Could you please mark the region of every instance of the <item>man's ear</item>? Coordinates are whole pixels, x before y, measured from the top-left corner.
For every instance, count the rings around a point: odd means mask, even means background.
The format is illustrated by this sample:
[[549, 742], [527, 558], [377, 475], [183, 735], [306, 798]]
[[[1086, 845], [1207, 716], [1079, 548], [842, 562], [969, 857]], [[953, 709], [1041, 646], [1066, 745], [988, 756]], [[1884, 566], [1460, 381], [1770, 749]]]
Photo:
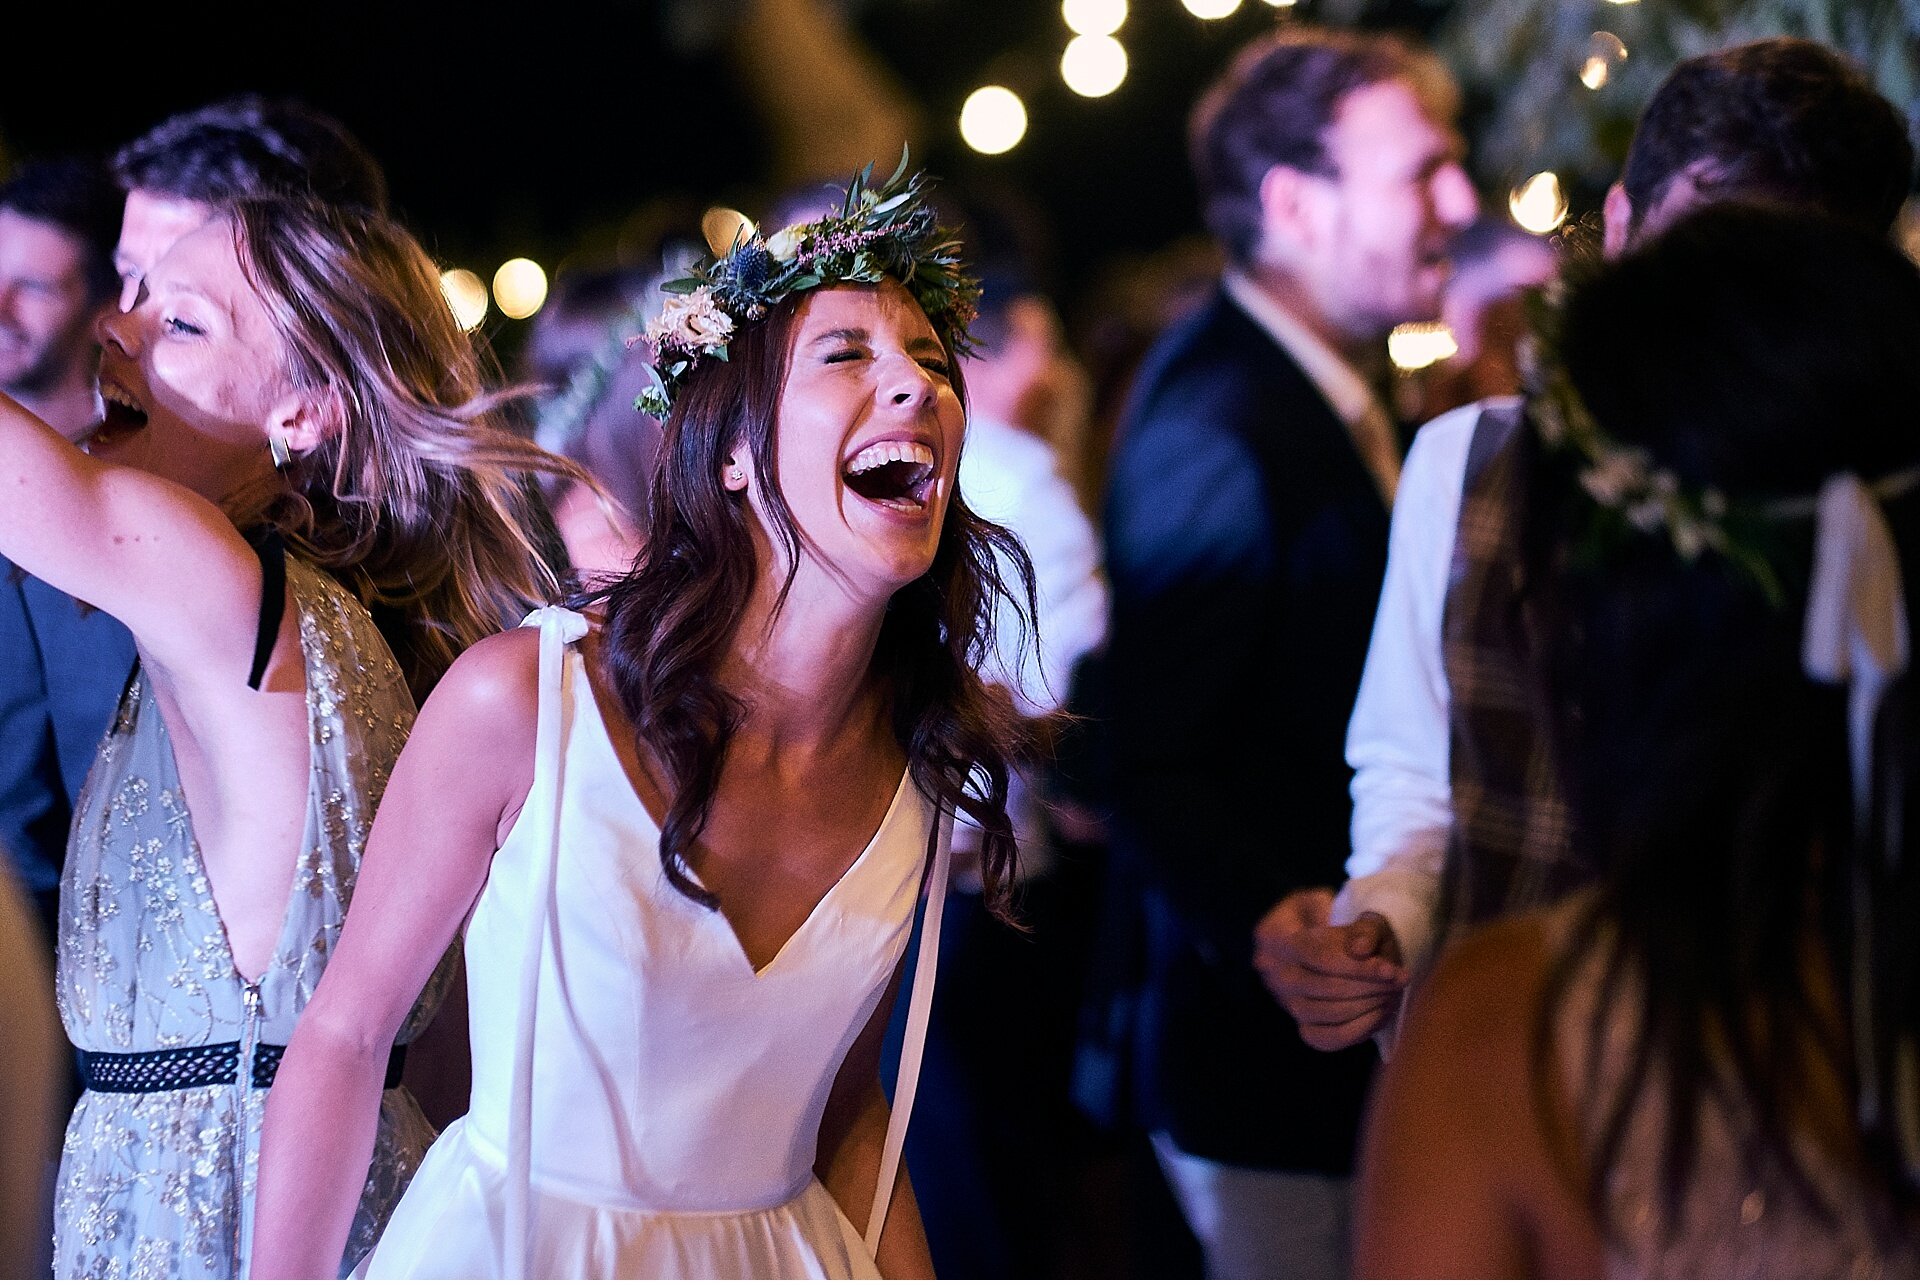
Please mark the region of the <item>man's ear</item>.
[[1603, 204], [1603, 252], [1608, 259], [1619, 257], [1625, 250], [1630, 237], [1634, 218], [1632, 203], [1620, 182], [1614, 182], [1607, 191]]
[[271, 407], [268, 420], [269, 433], [280, 438], [295, 456], [311, 452], [326, 441], [344, 431], [346, 416], [344, 406], [336, 392], [329, 388], [290, 391]]
[[1311, 251], [1318, 243], [1321, 235], [1318, 208], [1323, 195], [1314, 176], [1292, 166], [1276, 165], [1267, 170], [1258, 188], [1262, 248], [1284, 261], [1300, 253]]

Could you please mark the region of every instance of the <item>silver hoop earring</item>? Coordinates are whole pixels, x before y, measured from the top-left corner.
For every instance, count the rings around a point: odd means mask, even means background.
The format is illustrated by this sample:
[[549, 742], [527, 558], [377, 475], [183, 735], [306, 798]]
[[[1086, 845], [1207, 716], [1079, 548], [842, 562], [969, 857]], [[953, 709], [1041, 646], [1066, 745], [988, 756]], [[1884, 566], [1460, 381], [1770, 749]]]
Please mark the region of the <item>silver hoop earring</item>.
[[291, 450], [285, 438], [277, 434], [269, 434], [268, 441], [269, 452], [273, 465], [276, 469], [284, 469], [291, 461], [292, 457]]

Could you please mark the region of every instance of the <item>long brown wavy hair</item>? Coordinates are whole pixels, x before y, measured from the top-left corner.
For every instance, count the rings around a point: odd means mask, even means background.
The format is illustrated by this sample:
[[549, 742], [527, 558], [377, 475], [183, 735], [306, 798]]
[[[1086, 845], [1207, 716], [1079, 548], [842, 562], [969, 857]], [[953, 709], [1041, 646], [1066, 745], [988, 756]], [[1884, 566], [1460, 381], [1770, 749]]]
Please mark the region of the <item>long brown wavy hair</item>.
[[[669, 881], [686, 896], [711, 907], [718, 901], [691, 879], [686, 858], [709, 819], [728, 746], [745, 713], [741, 700], [722, 686], [718, 672], [744, 616], [757, 575], [753, 515], [743, 494], [726, 491], [720, 479], [729, 454], [744, 441], [788, 568], [778, 600], [783, 605], [794, 581], [803, 539], [777, 486], [777, 411], [787, 375], [794, 319], [805, 296], [792, 295], [732, 338], [727, 361], [706, 361], [691, 374], [665, 422], [659, 464], [650, 493], [649, 540], [628, 576], [590, 596], [606, 603], [608, 668], [624, 710], [669, 776], [670, 802], [662, 825], [661, 860]], [[1007, 807], [1010, 762], [1028, 750], [1032, 734], [1005, 691], [983, 682], [977, 671], [992, 651], [994, 608], [1004, 598], [1016, 609], [1023, 646], [1029, 644], [1035, 603], [1034, 570], [1013, 534], [971, 512], [957, 493], [951, 498], [931, 568], [890, 600], [871, 662], [890, 703], [892, 728], [917, 786], [937, 807], [967, 816], [982, 830], [982, 874], [987, 905], [1008, 919], [1017, 845]], [[941, 331], [956, 391], [965, 399], [951, 334]]]
[[548, 473], [591, 484], [577, 465], [537, 448], [510, 426], [505, 409], [519, 391], [504, 389], [492, 354], [459, 327], [441, 291], [437, 266], [408, 231], [384, 214], [293, 199], [239, 200], [228, 207], [243, 270], [261, 297], [289, 356], [287, 375], [298, 389], [325, 392], [336, 398], [339, 422], [319, 446], [285, 466], [286, 490], [269, 507], [263, 520], [373, 608], [417, 699], [423, 697], [464, 648], [559, 594], [558, 576], [527, 533], [535, 501], [529, 478]]

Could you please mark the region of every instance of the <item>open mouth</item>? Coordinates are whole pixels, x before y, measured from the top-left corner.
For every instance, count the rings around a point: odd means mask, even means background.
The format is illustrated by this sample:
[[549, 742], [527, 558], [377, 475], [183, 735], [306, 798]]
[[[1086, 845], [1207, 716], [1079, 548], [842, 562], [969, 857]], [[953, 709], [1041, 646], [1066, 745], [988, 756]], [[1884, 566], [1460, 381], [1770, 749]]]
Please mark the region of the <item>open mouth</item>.
[[135, 396], [116, 383], [103, 379], [99, 385], [104, 414], [101, 424], [90, 436], [90, 441], [103, 442], [144, 429], [148, 422], [148, 412]]
[[904, 512], [917, 512], [925, 508], [935, 477], [933, 449], [923, 443], [910, 441], [888, 441], [872, 444], [859, 452], [844, 466], [843, 475], [849, 488], [868, 501]]

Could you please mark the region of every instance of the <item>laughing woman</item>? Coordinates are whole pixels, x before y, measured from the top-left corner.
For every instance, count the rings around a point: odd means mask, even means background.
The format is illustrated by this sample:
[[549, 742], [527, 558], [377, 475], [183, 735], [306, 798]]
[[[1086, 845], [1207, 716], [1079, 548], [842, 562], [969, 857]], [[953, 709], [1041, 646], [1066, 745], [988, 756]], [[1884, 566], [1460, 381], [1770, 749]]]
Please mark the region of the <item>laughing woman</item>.
[[[373, 1136], [382, 1051], [440, 952], [465, 923], [474, 1049], [474, 1107], [439, 1140], [363, 1271], [372, 1276], [720, 1278], [927, 1275], [932, 1265], [896, 1150], [912, 1088], [903, 1079], [892, 1120], [878, 1078], [880, 1045], [922, 888], [944, 878], [946, 824], [958, 808], [983, 825], [988, 895], [1005, 891], [1014, 853], [1005, 800], [1014, 711], [974, 674], [996, 592], [995, 556], [1012, 538], [970, 514], [953, 490], [965, 420], [954, 360], [974, 295], [917, 189], [899, 176], [873, 191], [855, 182], [840, 215], [736, 248], [654, 324], [665, 435], [647, 546], [631, 573], [578, 613], [557, 608], [463, 656], [426, 707], [376, 826], [352, 925], [295, 1041], [271, 1107], [261, 1173], [261, 1272], [306, 1277], [337, 1261]], [[932, 970], [923, 950], [913, 1003], [923, 1013]]]
[[[513, 602], [548, 592], [547, 577], [515, 520], [515, 470], [561, 469], [497, 424], [479, 355], [448, 314], [431, 261], [402, 229], [378, 216], [279, 202], [244, 203], [184, 237], [155, 266], [135, 307], [103, 323], [101, 383], [109, 414], [85, 453], [0, 396], [0, 554], [130, 626], [140, 657], [76, 809], [61, 896], [58, 996], [68, 1035], [83, 1052], [86, 1088], [67, 1129], [58, 1193], [55, 1267], [62, 1276], [234, 1277], [247, 1271], [254, 1165], [267, 1088], [340, 930], [374, 808], [424, 692]], [[371, 1244], [431, 1137], [415, 1103], [396, 1084], [398, 1048], [380, 1052], [378, 1123], [349, 1198], [349, 1257]], [[436, 958], [421, 969], [393, 1027], [400, 1045], [423, 1026], [438, 998]]]

